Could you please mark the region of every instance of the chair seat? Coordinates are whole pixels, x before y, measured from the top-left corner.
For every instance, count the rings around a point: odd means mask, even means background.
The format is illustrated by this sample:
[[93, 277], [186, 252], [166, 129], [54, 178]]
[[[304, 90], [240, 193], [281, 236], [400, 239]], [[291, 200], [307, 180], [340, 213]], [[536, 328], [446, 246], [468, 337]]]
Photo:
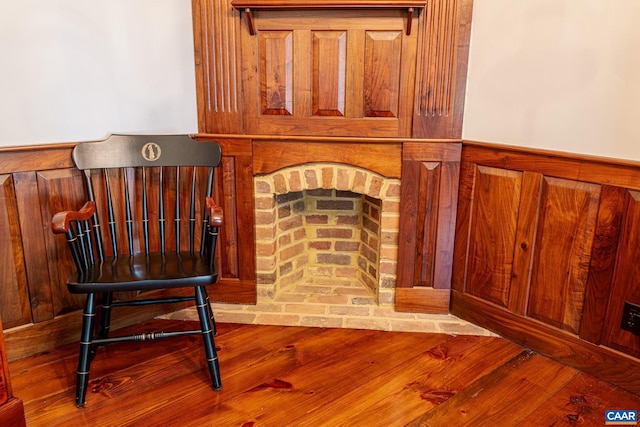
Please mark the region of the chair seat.
[[219, 274], [216, 267], [211, 268], [199, 253], [182, 252], [178, 253], [170, 252], [164, 254], [158, 253], [127, 255], [121, 255], [117, 257], [106, 257], [104, 261], [90, 266], [85, 274], [73, 273], [67, 281], [67, 287], [71, 293], [93, 293], [131, 291], [198, 286], [216, 283]]

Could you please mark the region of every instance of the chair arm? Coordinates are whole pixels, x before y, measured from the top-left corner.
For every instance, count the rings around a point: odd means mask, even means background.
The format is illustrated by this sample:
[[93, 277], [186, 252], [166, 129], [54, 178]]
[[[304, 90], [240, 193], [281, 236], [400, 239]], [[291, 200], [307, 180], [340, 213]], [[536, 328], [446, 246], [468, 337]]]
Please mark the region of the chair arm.
[[94, 201], [87, 201], [79, 211], [63, 211], [55, 214], [52, 219], [52, 229], [55, 234], [66, 233], [69, 229], [69, 224], [71, 221], [84, 220], [88, 220], [96, 211], [96, 206]]
[[206, 208], [209, 215], [209, 227], [218, 227], [222, 226], [223, 218], [223, 212], [222, 208], [218, 206], [215, 202], [212, 197], [206, 197]]

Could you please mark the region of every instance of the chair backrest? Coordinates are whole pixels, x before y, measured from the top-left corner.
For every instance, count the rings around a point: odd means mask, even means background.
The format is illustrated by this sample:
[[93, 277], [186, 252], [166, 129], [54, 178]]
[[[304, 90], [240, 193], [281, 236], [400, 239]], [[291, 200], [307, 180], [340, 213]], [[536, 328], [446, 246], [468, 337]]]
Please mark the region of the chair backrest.
[[221, 149], [216, 142], [198, 142], [186, 135], [112, 135], [104, 141], [81, 143], [73, 149], [73, 160], [77, 168], [83, 170], [88, 199], [96, 202], [97, 210], [92, 222], [95, 252], [92, 257], [97, 260], [112, 255], [175, 251], [189, 251], [193, 253], [204, 241], [205, 223], [208, 219], [205, 198], [212, 195], [215, 168], [221, 162]]

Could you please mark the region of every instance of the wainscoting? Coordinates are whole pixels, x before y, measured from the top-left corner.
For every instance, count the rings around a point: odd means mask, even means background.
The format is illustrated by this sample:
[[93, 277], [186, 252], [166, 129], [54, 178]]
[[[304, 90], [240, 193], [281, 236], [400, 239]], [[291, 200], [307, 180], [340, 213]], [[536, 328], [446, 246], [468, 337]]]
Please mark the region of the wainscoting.
[[452, 313], [556, 359], [636, 392], [640, 392], [640, 337], [621, 328], [624, 301], [640, 304], [640, 233], [640, 169], [636, 163], [467, 142], [463, 149], [453, 271]]
[[[462, 149], [451, 284], [451, 315], [443, 314], [440, 320], [462, 319], [459, 325], [468, 332], [482, 334], [489, 330], [605, 380], [640, 394], [640, 337], [620, 328], [624, 301], [640, 305], [640, 230], [640, 167], [638, 163], [464, 141]], [[0, 234], [6, 237], [0, 242], [2, 253], [14, 255], [4, 259], [0, 304], [9, 361], [78, 340], [80, 302], [67, 293], [64, 281], [70, 265], [60, 261], [58, 247], [63, 247], [48, 230], [52, 212], [70, 207], [59, 206], [51, 195], [62, 185], [68, 191], [81, 183], [70, 162], [72, 144], [0, 149]], [[227, 228], [228, 249], [255, 258], [254, 228], [247, 223], [246, 211], [249, 207], [253, 218], [253, 201], [248, 199], [245, 184], [252, 188], [251, 180], [229, 179], [232, 171], [248, 171], [254, 154], [242, 140], [226, 140], [227, 154], [221, 175], [222, 189], [231, 188], [243, 197], [234, 198], [221, 191], [229, 219], [235, 230], [244, 230], [247, 234], [234, 234]], [[253, 290], [243, 291], [247, 301], [235, 301], [247, 315], [255, 297], [255, 264], [241, 262], [232, 255], [225, 259], [228, 288], [237, 289], [236, 282], [248, 289], [253, 279]], [[410, 313], [413, 331], [430, 320]], [[399, 323], [406, 320], [401, 312], [394, 318], [391, 305], [383, 317]], [[148, 318], [168, 313], [163, 310], [148, 313]], [[229, 305], [219, 306], [228, 308], [228, 321], [235, 321]], [[124, 323], [133, 324], [144, 319], [128, 318]], [[456, 332], [438, 327], [423, 330]], [[426, 196], [422, 193], [414, 195], [418, 201]], [[371, 305], [371, 313], [379, 309]]]

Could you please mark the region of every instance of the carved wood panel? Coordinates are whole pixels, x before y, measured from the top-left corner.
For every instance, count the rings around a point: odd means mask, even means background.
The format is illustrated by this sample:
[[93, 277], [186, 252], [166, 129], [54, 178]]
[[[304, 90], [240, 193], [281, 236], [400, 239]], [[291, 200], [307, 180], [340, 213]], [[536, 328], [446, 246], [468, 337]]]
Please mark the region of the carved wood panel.
[[243, 26], [242, 39], [243, 83], [246, 109], [245, 132], [251, 134], [326, 135], [337, 136], [410, 136], [410, 129], [417, 36], [405, 34], [406, 15], [404, 11], [380, 9], [376, 10], [321, 10], [305, 11], [260, 10], [253, 13], [256, 32], [253, 36]]
[[521, 316], [534, 318], [552, 326], [577, 334], [580, 330], [593, 244], [599, 211], [601, 186], [572, 179], [558, 178], [534, 171], [540, 167], [547, 173], [551, 173], [553, 163], [548, 160], [529, 158], [530, 170], [526, 170], [525, 155], [507, 154], [502, 157], [492, 152], [472, 149], [468, 150], [481, 155], [481, 163], [463, 162], [456, 236], [454, 279], [454, 289], [492, 303]]
[[505, 307], [508, 307], [512, 269], [515, 255], [516, 235], [522, 184], [522, 172], [479, 166], [475, 170], [473, 198], [473, 207], [469, 237], [467, 292], [471, 294]]
[[603, 344], [640, 358], [640, 336], [634, 334], [621, 328], [624, 304], [626, 301], [640, 306], [640, 191], [625, 191], [623, 211], [623, 218], [620, 231], [616, 266], [612, 282], [612, 291], [605, 320]]
[[243, 106], [239, 51], [240, 40], [239, 35], [239, 12], [231, 7], [231, 0], [192, 0], [196, 78], [198, 110], [198, 127], [200, 132], [215, 133], [243, 133]]
[[579, 330], [590, 261], [593, 236], [597, 215], [600, 190], [599, 185], [547, 177], [543, 180], [541, 207], [535, 246], [528, 309], [528, 315], [576, 334]]
[[413, 136], [429, 138], [460, 138], [462, 131], [462, 120], [471, 24], [472, 0], [430, 0], [420, 16], [420, 37], [418, 49], [415, 102], [413, 124]]
[[12, 176], [8, 175], [0, 175], [0, 251], [3, 255], [0, 260], [0, 317], [7, 328], [30, 322], [31, 317], [27, 287], [27, 281], [22, 240], [20, 232], [18, 214]]
[[451, 284], [454, 242], [453, 238], [457, 205], [460, 144], [426, 144], [404, 143], [403, 148], [403, 158], [398, 263], [396, 291], [396, 311], [414, 311], [434, 313], [447, 313], [449, 309], [449, 297]]

